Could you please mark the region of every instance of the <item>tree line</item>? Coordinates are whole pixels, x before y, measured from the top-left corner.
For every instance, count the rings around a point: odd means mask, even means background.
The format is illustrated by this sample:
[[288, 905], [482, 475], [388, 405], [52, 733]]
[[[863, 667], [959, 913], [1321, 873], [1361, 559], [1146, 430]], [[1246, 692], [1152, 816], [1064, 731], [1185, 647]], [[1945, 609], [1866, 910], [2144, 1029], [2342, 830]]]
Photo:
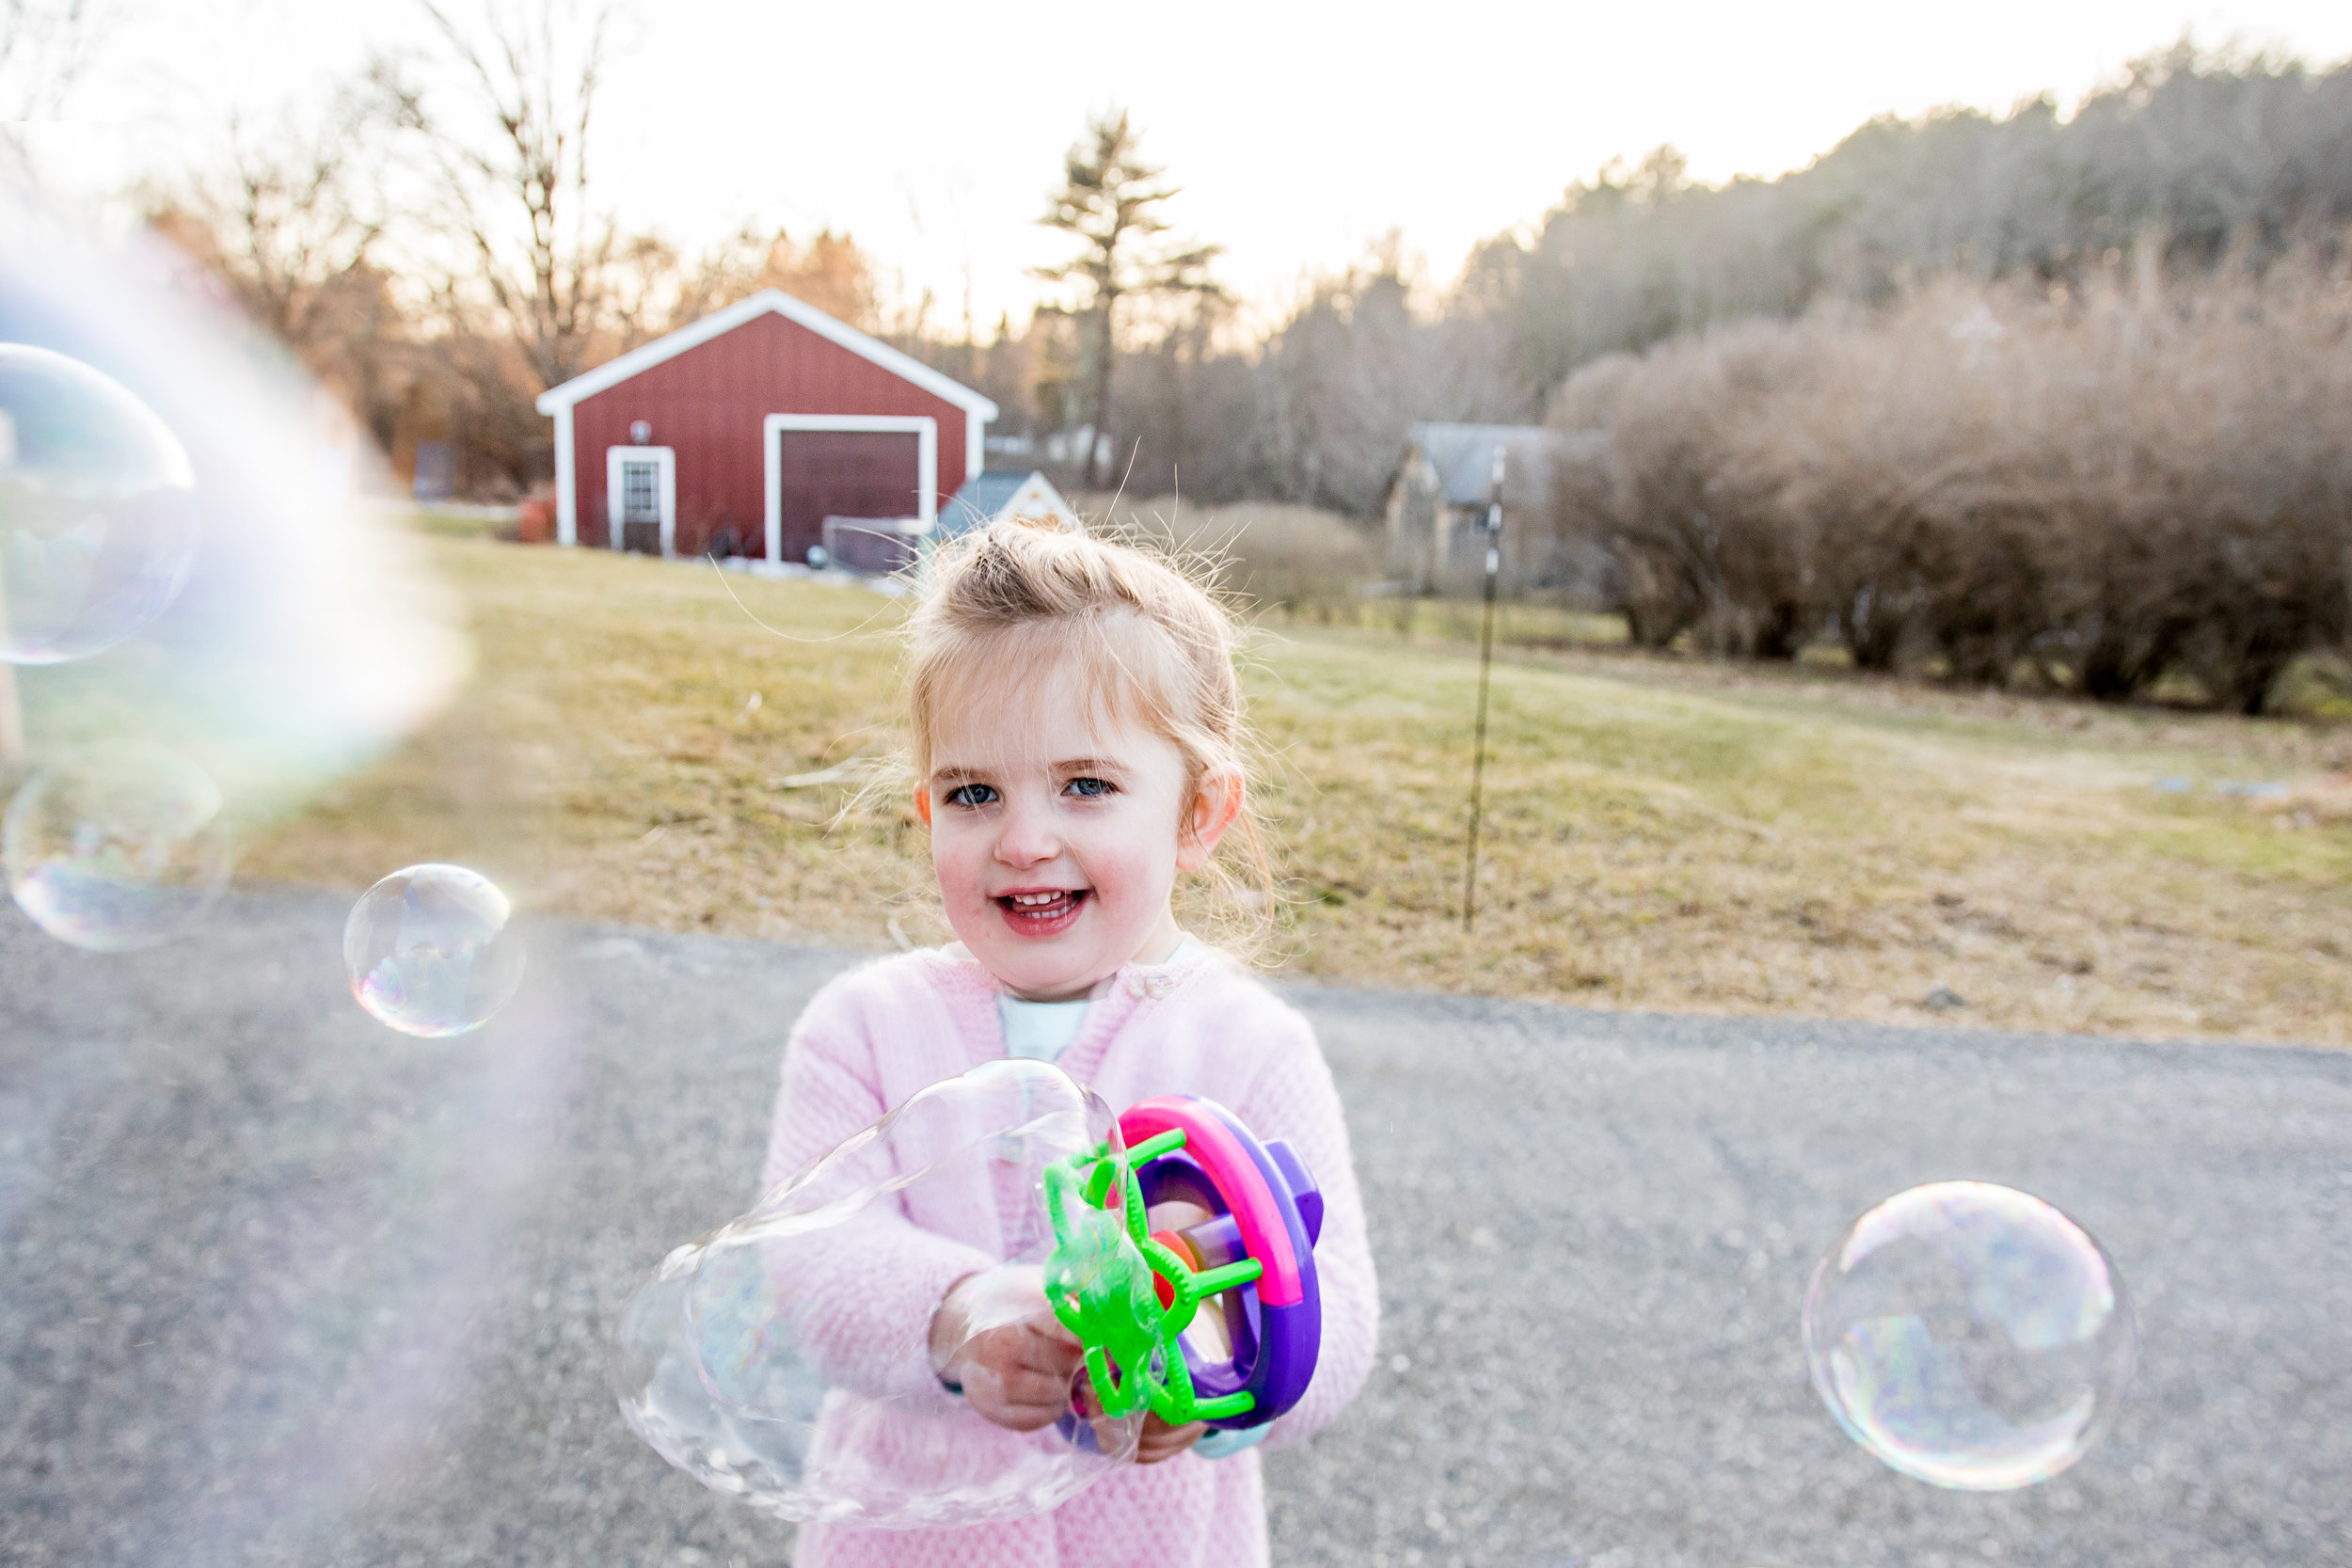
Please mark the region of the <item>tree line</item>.
[[1143, 494], [1181, 485], [1206, 499], [1280, 499], [1367, 515], [1377, 508], [1406, 425], [1419, 419], [1538, 420], [1567, 376], [1591, 360], [1749, 317], [1791, 317], [1826, 299], [1882, 304], [1936, 276], [2079, 281], [2131, 247], [2174, 275], [2328, 243], [2352, 222], [2352, 69], [2175, 49], [2141, 61], [2063, 119], [2046, 99], [1999, 117], [1967, 109], [1869, 122], [1803, 171], [1714, 187], [1692, 184], [1671, 147], [1572, 185], [1531, 232], [1497, 236], [1443, 285], [1418, 277], [1393, 235], [1355, 264], [1312, 277], [1272, 325], [1251, 332], [1214, 277], [1215, 245], [1167, 239], [1163, 205], [1175, 189], [1143, 155], [1140, 133], [1116, 110], [1086, 126], [1040, 216], [1076, 242], [1073, 259], [1044, 275], [1066, 288], [1027, 320], [979, 327], [882, 287], [888, 268], [845, 235], [749, 231], [692, 256], [600, 209], [591, 174], [597, 90], [609, 68], [610, 9], [469, 10], [421, 0], [442, 43], [437, 60], [376, 64], [310, 119], [235, 132], [224, 167], [150, 182], [149, 210], [225, 290], [363, 409], [372, 426], [421, 376], [482, 425], [483, 467], [519, 485], [548, 459], [517, 408], [550, 384], [758, 286], [784, 286], [988, 391], [1008, 411], [998, 434], [1042, 439], [1089, 426]]
[[[1207, 502], [1249, 498], [1311, 503], [1370, 518], [1381, 508], [1407, 425], [1417, 420], [1543, 421], [1581, 368], [1753, 321], [1793, 321], [1825, 309], [1889, 313], [1947, 282], [2082, 294], [2130, 262], [2177, 293], [2203, 277], [2257, 278], [2290, 255], [2303, 266], [2340, 256], [2352, 216], [2352, 64], [2323, 71], [2267, 56], [2201, 53], [2183, 45], [2139, 61], [2065, 117], [2045, 98], [1999, 116], [1967, 109], [1868, 122], [1803, 171], [1698, 186], [1670, 147], [1573, 185], [1531, 233], [1502, 235], [1478, 247], [1460, 277], [1438, 288], [1419, 277], [1392, 238], [1357, 264], [1312, 278], [1296, 306], [1262, 335], [1236, 336], [1223, 296], [1206, 290], [1139, 319], [1120, 343], [1111, 429], [1131, 494], [1180, 489]], [[991, 385], [1013, 430], [1052, 431], [1079, 422], [1068, 393], [1089, 351], [1068, 317], [1050, 310], [979, 354], [1012, 372]]]

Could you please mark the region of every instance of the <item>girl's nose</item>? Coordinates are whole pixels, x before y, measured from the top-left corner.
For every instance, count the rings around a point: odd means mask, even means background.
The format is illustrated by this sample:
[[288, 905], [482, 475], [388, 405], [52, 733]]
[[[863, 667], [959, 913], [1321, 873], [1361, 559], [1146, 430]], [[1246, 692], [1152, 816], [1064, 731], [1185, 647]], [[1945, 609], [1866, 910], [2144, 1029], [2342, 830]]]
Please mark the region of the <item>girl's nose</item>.
[[1062, 850], [1050, 809], [1015, 800], [1008, 802], [993, 847], [993, 857], [1009, 867], [1024, 868], [1055, 859]]

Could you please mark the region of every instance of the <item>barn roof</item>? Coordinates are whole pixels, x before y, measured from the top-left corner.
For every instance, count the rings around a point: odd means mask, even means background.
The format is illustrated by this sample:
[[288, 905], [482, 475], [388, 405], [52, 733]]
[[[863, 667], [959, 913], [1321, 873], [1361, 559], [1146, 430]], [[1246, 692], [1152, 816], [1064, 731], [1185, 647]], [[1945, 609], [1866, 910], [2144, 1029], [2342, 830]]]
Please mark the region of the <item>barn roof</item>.
[[991, 421], [999, 415], [993, 401], [821, 310], [781, 291], [769, 288], [641, 346], [541, 394], [534, 404], [541, 414], [552, 415], [767, 313], [779, 314], [938, 397]]

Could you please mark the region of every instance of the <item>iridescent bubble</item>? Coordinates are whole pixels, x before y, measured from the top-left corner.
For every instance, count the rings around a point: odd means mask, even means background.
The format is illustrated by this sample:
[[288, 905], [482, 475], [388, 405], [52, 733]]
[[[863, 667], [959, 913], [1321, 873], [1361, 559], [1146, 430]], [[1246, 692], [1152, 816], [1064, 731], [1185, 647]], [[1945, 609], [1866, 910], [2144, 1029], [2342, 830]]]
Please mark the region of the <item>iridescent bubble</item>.
[[344, 932], [344, 956], [353, 994], [370, 1014], [397, 1031], [426, 1037], [451, 1037], [482, 1026], [513, 997], [521, 981], [526, 958], [519, 938], [508, 929], [512, 911], [508, 898], [492, 881], [468, 867], [426, 863], [398, 871], [378, 881], [354, 906]]
[[225, 890], [230, 874], [231, 847], [221, 792], [202, 768], [173, 751], [143, 742], [105, 742], [73, 750], [35, 772], [16, 793], [0, 826], [0, 846], [14, 900], [42, 929], [67, 942], [93, 951], [119, 952], [153, 946], [189, 928]]
[[976, 1336], [1043, 1308], [1039, 1268], [1055, 1240], [1041, 1192], [1047, 1164], [1118, 1140], [1116, 1120], [1104, 1101], [1047, 1063], [1008, 1058], [930, 1087], [772, 1192], [745, 1216], [670, 1254], [622, 1309], [610, 1349], [609, 1378], [629, 1427], [669, 1462], [707, 1485], [777, 1517], [883, 1528], [963, 1526], [1046, 1512], [1135, 1456], [1143, 1415], [1089, 1418], [1082, 1373], [1064, 1420], [1019, 1433], [989, 1422], [939, 1381], [928, 1338], [934, 1302], [892, 1289], [913, 1275], [947, 1284], [976, 1269], [1000, 1285], [966, 1323]]
[[124, 387], [71, 356], [23, 344], [0, 343], [0, 659], [20, 664], [50, 664], [92, 654], [128, 638], [167, 610], [190, 578], [199, 541], [193, 471], [180, 441], [154, 413]]
[[2099, 1243], [2064, 1213], [2033, 1196], [1990, 1183], [1944, 1181], [1901, 1192], [1858, 1218], [1817, 1266], [1804, 1307], [1804, 1334], [1814, 1386], [1847, 1434], [1900, 1473], [1949, 1489], [2011, 1490], [2044, 1481], [2074, 1465], [2109, 1427], [2132, 1378], [2137, 1344], [2134, 1314], [2122, 1279]]

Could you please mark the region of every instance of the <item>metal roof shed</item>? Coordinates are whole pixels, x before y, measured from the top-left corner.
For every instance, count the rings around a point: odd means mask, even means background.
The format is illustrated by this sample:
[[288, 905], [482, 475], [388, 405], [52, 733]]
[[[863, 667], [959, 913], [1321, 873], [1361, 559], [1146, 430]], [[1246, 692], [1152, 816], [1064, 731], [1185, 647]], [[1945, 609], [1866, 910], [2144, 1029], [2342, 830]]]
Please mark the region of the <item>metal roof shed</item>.
[[1011, 469], [983, 471], [968, 479], [939, 514], [936, 531], [939, 539], [952, 538], [1007, 517], [1055, 518], [1071, 531], [1085, 532], [1083, 523], [1042, 472]]

